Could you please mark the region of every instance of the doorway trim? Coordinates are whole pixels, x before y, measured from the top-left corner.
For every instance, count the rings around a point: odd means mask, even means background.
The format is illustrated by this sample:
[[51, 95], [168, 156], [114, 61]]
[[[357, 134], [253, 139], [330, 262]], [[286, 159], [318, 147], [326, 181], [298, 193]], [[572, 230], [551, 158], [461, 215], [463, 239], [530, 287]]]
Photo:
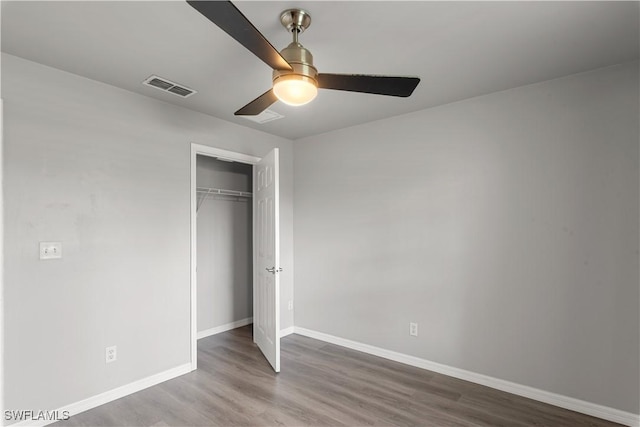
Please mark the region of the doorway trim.
[[197, 170], [197, 156], [199, 155], [234, 161], [240, 163], [254, 165], [259, 162], [261, 158], [245, 154], [194, 143], [191, 143], [191, 157], [190, 202], [191, 203], [190, 216], [190, 260], [191, 264], [190, 271], [190, 347], [191, 369], [192, 371], [197, 369], [197, 265]]

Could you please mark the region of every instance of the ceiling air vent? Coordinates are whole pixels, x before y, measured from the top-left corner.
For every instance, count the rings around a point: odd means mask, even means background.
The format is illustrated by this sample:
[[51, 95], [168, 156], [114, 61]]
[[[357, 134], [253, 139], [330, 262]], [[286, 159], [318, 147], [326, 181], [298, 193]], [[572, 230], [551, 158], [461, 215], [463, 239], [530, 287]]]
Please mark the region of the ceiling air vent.
[[246, 119], [262, 124], [275, 120], [279, 119], [284, 118], [284, 116], [272, 110], [266, 109], [259, 114], [251, 116], [247, 115], [239, 116]]
[[178, 84], [166, 79], [153, 75], [142, 82], [145, 85], [150, 86], [156, 88], [165, 92], [169, 92], [180, 97], [185, 98], [197, 93], [195, 90], [186, 87]]

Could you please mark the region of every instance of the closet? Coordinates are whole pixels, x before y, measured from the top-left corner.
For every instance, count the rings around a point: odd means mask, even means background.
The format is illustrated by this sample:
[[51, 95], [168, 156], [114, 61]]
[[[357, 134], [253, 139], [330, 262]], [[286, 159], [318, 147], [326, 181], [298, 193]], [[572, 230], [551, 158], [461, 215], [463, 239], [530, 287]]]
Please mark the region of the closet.
[[197, 212], [197, 324], [198, 339], [251, 323], [253, 314], [252, 223], [252, 165], [225, 161], [212, 157], [198, 155], [196, 160]]

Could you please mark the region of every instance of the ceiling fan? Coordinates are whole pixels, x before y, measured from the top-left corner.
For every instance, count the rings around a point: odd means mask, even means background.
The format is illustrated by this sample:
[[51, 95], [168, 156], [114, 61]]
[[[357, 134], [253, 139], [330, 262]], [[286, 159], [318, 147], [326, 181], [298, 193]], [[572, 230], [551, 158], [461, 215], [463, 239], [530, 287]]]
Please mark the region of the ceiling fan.
[[311, 52], [302, 46], [298, 40], [299, 34], [309, 27], [311, 20], [309, 13], [300, 9], [288, 9], [281, 13], [280, 20], [282, 24], [293, 36], [293, 41], [279, 53], [241, 12], [229, 1], [218, 1], [186, 0], [190, 5], [263, 61], [273, 69], [273, 87], [234, 113], [236, 115], [258, 115], [278, 100], [290, 105], [303, 105], [311, 101], [316, 97], [318, 89], [330, 89], [402, 97], [410, 96], [420, 81], [417, 77], [386, 76], [351, 74], [335, 74], [319, 73], [314, 66]]

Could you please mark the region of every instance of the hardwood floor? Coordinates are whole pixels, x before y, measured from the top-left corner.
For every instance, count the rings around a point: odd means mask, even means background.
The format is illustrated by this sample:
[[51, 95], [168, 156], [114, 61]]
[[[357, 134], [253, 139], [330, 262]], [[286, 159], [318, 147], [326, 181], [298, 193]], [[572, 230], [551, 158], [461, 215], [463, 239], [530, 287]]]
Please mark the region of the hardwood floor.
[[198, 370], [80, 414], [55, 425], [62, 426], [365, 426], [574, 426], [612, 426], [616, 424], [478, 385], [297, 335], [291, 335], [282, 339], [281, 374], [275, 374], [252, 341], [251, 325], [198, 341]]

